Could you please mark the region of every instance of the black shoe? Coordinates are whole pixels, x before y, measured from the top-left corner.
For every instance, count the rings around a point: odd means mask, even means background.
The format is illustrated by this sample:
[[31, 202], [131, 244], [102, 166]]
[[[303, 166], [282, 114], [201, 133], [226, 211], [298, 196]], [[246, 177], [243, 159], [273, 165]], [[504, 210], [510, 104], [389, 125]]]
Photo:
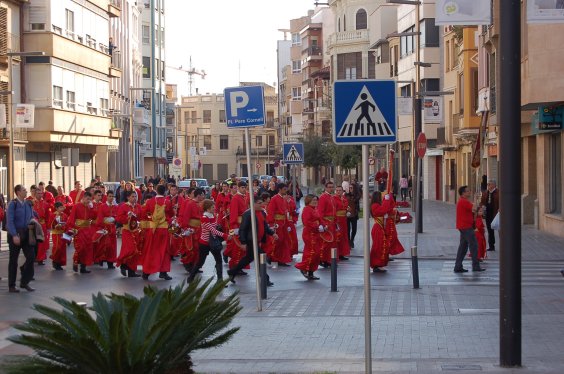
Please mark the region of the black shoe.
[[122, 265], [124, 264], [120, 265], [120, 271], [121, 275], [125, 277], [125, 276], [129, 275], [127, 273], [128, 269], [127, 269], [126, 265]]
[[149, 280], [149, 275], [151, 274], [143, 273], [142, 275], [142, 279], [146, 281]]
[[64, 270], [63, 268], [60, 264], [54, 263], [53, 266], [54, 270], [60, 271]]
[[473, 268], [472, 271], [475, 272], [481, 272], [487, 270], [484, 268], [479, 267], [477, 268]]
[[203, 275], [203, 270], [200, 269], [196, 272], [198, 273], [202, 273]]
[[349, 241], [349, 246], [354, 249], [354, 241], [350, 240], [352, 241]]
[[388, 270], [384, 269], [378, 267], [374, 267], [373, 269], [373, 273], [383, 273], [388, 272], [386, 271]]
[[268, 281], [267, 284], [268, 287], [270, 287], [274, 286], [274, 283], [270, 281]]
[[191, 272], [193, 266], [191, 265], [193, 264], [183, 264], [183, 266], [188, 274], [189, 273]]
[[24, 285], [20, 284], [20, 289], [26, 289], [28, 292], [32, 292], [36, 290], [33, 288], [28, 284]]
[[491, 247], [486, 250], [488, 251], [495, 251], [495, 247]]
[[81, 265], [80, 269], [80, 273], [83, 274], [87, 274], [92, 272], [89, 269], [88, 271], [85, 265]]
[[305, 278], [309, 280], [310, 278], [310, 277], [306, 271], [300, 270], [300, 272], [304, 277]]
[[115, 268], [115, 267], [113, 263], [111, 262], [107, 262], [108, 266], [108, 268], [107, 266], [108, 270], [116, 269]]
[[229, 269], [228, 271], [227, 269], [227, 274], [229, 277], [229, 281], [234, 284], [236, 283], [235, 279], [235, 275], [231, 269]]
[[73, 270], [74, 272], [78, 272], [79, 270], [78, 264], [73, 264]]
[[128, 268], [127, 273], [127, 277], [135, 278], [137, 277], [141, 277], [141, 275], [132, 270], [129, 270]]
[[330, 267], [330, 264], [327, 262], [320, 262], [320, 266], [324, 268], [326, 268]]
[[176, 258], [173, 256], [171, 256], [170, 260], [172, 261], [170, 262], [176, 261]]
[[313, 272], [310, 271], [308, 274], [308, 279], [311, 280], [319, 280], [320, 278], [315, 276]]
[[242, 270], [240, 270], [237, 275], [245, 275], [243, 276], [248, 275], [248, 273]]
[[339, 256], [339, 260], [346, 261], [350, 260], [349, 259], [348, 257], [343, 256]]
[[461, 269], [454, 269], [454, 273], [463, 273], [468, 272], [468, 270], [463, 268], [459, 268]]
[[170, 280], [173, 278], [169, 276], [167, 272], [162, 272], [159, 274], [159, 278], [162, 279], [166, 280]]
[[18, 293], [21, 291], [18, 288], [14, 287], [9, 287], [9, 292], [12, 293]]
[[228, 256], [224, 254], [223, 256], [222, 254], [223, 261], [226, 265], [229, 261], [229, 257]]
[[104, 263], [104, 261], [101, 261], [97, 263], [100, 267], [103, 267]]
[[286, 263], [278, 263], [278, 266], [283, 267], [290, 267], [290, 265]]
[[388, 258], [388, 262], [391, 262], [395, 260], [394, 258]]
[[45, 262], [43, 261], [37, 261], [37, 265], [40, 266], [46, 265], [45, 264]]
[[270, 257], [267, 256], [266, 261], [267, 265], [271, 265], [271, 261]]

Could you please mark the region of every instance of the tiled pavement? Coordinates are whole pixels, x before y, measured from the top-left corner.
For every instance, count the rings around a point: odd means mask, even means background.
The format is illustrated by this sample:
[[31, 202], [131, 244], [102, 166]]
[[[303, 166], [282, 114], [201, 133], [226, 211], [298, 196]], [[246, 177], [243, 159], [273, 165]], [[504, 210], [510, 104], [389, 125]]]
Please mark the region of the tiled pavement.
[[[486, 272], [459, 275], [452, 272], [458, 237], [454, 227], [454, 205], [425, 201], [424, 233], [419, 236], [420, 275], [421, 289], [415, 291], [411, 286], [411, 263], [406, 252], [388, 266], [388, 274], [371, 274], [372, 314], [372, 355], [374, 372], [407, 373], [473, 373], [479, 371], [511, 373], [564, 373], [564, 360], [562, 338], [564, 331], [564, 279], [558, 271], [564, 267], [564, 239], [542, 233], [528, 227], [523, 227], [523, 304], [523, 369], [499, 368], [499, 252], [493, 252], [485, 263]], [[226, 295], [238, 289], [243, 309], [233, 323], [242, 328], [230, 342], [221, 347], [195, 353], [193, 358], [199, 373], [269, 373], [326, 372], [359, 373], [364, 371], [364, 324], [362, 244], [361, 221], [352, 260], [339, 264], [339, 292], [329, 293], [329, 270], [319, 270], [320, 282], [307, 282], [292, 268], [268, 269], [276, 287], [269, 288], [269, 298], [263, 302], [263, 311], [257, 313], [253, 275], [238, 278], [237, 284], [226, 289]], [[3, 338], [14, 333], [11, 324], [32, 314], [29, 307], [33, 302], [50, 303], [49, 298], [56, 294], [77, 300], [87, 300], [85, 294], [94, 291], [91, 284], [96, 284], [96, 290], [139, 293], [141, 281], [120, 279], [119, 274], [97, 269], [88, 277], [80, 277], [68, 272], [55, 274], [46, 267], [38, 270], [37, 292], [33, 294], [10, 295], [6, 293], [6, 281], [0, 281], [0, 355], [21, 352], [21, 348], [8, 344]], [[413, 242], [413, 224], [403, 224], [398, 227], [400, 239], [407, 249]], [[0, 254], [0, 274], [5, 277], [6, 261], [5, 254]], [[176, 264], [173, 283], [179, 282], [183, 275]], [[212, 265], [209, 260], [203, 276], [212, 275]], [[165, 283], [156, 281], [152, 283], [164, 288]]]

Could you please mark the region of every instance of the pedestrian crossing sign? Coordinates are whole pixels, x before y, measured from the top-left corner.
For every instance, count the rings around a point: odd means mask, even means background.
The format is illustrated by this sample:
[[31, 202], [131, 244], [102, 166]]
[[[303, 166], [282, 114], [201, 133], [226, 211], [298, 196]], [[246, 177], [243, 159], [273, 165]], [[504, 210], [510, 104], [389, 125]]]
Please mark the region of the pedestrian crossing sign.
[[304, 152], [303, 143], [285, 143], [283, 146], [283, 156], [284, 156], [283, 160], [285, 164], [304, 164]]
[[397, 136], [397, 95], [396, 82], [392, 80], [343, 80], [334, 82], [333, 91], [333, 120], [334, 126], [333, 137], [335, 144], [386, 144], [395, 143]]

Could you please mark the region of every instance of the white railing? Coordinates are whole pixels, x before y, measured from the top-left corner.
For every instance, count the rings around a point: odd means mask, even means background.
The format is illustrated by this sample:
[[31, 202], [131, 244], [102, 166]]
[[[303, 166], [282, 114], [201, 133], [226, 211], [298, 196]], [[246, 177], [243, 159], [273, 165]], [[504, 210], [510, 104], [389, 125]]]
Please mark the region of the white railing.
[[331, 35], [330, 41], [330, 45], [343, 44], [358, 42], [368, 42], [369, 40], [368, 29], [364, 29], [362, 30], [355, 30], [342, 32], [338, 32]]

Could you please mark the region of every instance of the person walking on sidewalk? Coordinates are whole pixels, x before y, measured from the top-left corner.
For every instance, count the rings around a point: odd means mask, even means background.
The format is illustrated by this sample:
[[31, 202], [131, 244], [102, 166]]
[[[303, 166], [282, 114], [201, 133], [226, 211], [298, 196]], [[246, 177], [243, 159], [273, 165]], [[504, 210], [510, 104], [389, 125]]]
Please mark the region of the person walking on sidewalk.
[[321, 241], [320, 233], [325, 231], [324, 226], [320, 224], [320, 217], [316, 209], [318, 202], [318, 197], [309, 193], [305, 198], [305, 206], [302, 212], [302, 217], [303, 227], [302, 238], [304, 243], [304, 247], [302, 259], [300, 263], [295, 264], [296, 267], [307, 280], [318, 280], [320, 279], [313, 274], [317, 271], [320, 261]]
[[478, 258], [478, 244], [474, 230], [475, 226], [474, 215], [476, 213], [476, 209], [469, 199], [471, 194], [467, 186], [463, 186], [459, 188], [459, 199], [456, 210], [456, 227], [460, 233], [460, 242], [457, 253], [454, 269], [454, 273], [461, 273], [469, 271], [463, 267], [463, 261], [469, 247], [472, 259], [472, 271], [484, 271], [485, 269], [481, 268]]
[[[243, 213], [241, 224], [239, 228], [239, 238], [242, 245], [246, 245], [246, 254], [238, 263], [234, 268], [227, 271], [231, 282], [235, 284], [235, 276], [239, 274], [239, 272], [253, 261], [254, 261], [254, 254], [251, 224], [251, 210], [249, 209]], [[264, 212], [265, 204], [264, 196], [256, 196], [254, 202], [254, 207], [256, 220], [258, 251], [259, 254], [264, 252], [261, 248], [266, 241], [267, 235], [272, 235], [275, 240], [279, 239], [277, 235], [268, 225], [266, 219], [266, 213]], [[268, 286], [274, 286], [267, 274], [266, 281]]]
[[497, 188], [496, 181], [492, 179], [490, 179], [487, 184], [487, 188], [485, 192], [481, 195], [481, 205], [486, 207], [486, 224], [488, 235], [488, 251], [495, 251], [495, 230], [491, 229], [491, 224], [493, 220], [497, 214], [499, 210], [499, 192]]
[[25, 261], [24, 265], [20, 267], [21, 272], [20, 287], [30, 291], [35, 291], [29, 284], [34, 274], [35, 246], [29, 243], [29, 231], [28, 226], [30, 222], [36, 215], [33, 211], [31, 202], [26, 200], [27, 192], [26, 188], [22, 185], [16, 185], [14, 189], [15, 198], [8, 205], [6, 222], [7, 226], [9, 251], [9, 263], [8, 267], [9, 279], [9, 292], [16, 293], [20, 291], [16, 286], [17, 269], [20, 250], [23, 250]]

